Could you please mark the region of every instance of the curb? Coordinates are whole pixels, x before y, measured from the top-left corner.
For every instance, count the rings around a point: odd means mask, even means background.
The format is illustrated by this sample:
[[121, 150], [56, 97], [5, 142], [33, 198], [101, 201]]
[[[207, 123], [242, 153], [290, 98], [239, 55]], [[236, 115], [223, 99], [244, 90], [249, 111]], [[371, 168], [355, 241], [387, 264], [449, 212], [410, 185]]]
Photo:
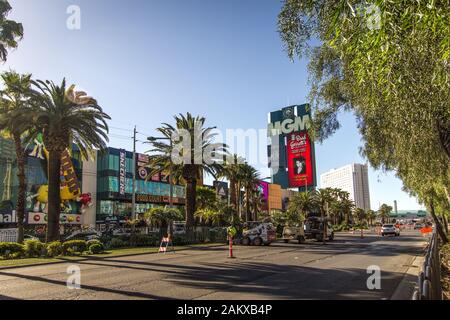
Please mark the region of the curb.
[[413, 295], [415, 290], [417, 286], [417, 282], [418, 276], [421, 270], [425, 257], [423, 256], [415, 256], [412, 261], [410, 265], [406, 271], [400, 283], [391, 297], [390, 300], [412, 300]]

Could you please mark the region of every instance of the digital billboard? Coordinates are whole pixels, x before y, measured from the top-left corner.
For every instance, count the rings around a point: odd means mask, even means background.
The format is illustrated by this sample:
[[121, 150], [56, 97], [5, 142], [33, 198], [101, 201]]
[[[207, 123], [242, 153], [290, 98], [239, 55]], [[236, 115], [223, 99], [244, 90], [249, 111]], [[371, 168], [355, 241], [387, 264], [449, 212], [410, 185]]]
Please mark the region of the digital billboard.
[[314, 143], [307, 134], [311, 123], [311, 112], [308, 104], [290, 106], [270, 112], [268, 116], [268, 133], [269, 143], [268, 147], [269, 167], [271, 170], [271, 178], [273, 183], [280, 185], [283, 189], [294, 188], [299, 188], [300, 191], [306, 189], [313, 189], [316, 185], [315, 152]]
[[311, 186], [314, 184], [313, 173], [313, 167], [312, 162], [313, 162], [311, 150], [311, 142], [307, 132], [296, 132], [288, 135], [287, 138], [287, 151], [288, 173], [289, 187], [300, 187]]

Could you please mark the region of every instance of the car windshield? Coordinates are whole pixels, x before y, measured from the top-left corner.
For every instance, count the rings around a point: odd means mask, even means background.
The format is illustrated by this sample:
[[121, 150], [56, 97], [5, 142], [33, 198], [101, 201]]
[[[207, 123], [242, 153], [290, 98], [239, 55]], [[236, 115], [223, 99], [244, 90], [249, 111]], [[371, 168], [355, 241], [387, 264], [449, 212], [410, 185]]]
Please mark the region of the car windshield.
[[387, 225], [382, 226], [384, 227], [387, 228], [391, 228], [394, 226], [391, 224]]

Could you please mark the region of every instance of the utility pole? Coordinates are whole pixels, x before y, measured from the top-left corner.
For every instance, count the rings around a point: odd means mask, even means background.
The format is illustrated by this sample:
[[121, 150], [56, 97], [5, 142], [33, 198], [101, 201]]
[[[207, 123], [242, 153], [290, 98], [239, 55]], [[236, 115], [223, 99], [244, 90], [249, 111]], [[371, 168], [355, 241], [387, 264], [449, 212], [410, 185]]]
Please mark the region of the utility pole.
[[137, 131], [135, 125], [133, 133], [133, 152], [132, 171], [132, 219], [136, 219], [135, 204], [136, 196], [135, 192], [136, 172], [136, 137]]

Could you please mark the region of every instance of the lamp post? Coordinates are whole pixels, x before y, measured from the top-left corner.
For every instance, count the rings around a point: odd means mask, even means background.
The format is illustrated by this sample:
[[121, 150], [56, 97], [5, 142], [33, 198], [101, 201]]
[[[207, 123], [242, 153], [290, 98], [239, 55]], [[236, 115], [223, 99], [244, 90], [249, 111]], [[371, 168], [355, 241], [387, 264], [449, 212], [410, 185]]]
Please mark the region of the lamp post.
[[[172, 182], [172, 159], [170, 154], [170, 160], [171, 166], [170, 164], [169, 181], [169, 207], [172, 208], [173, 206], [173, 199], [172, 195], [173, 191]], [[147, 141], [154, 142], [160, 140], [169, 140], [170, 142], [170, 150], [172, 150], [172, 140], [171, 138], [161, 137], [153, 137], [151, 136], [147, 138], [149, 140]]]

